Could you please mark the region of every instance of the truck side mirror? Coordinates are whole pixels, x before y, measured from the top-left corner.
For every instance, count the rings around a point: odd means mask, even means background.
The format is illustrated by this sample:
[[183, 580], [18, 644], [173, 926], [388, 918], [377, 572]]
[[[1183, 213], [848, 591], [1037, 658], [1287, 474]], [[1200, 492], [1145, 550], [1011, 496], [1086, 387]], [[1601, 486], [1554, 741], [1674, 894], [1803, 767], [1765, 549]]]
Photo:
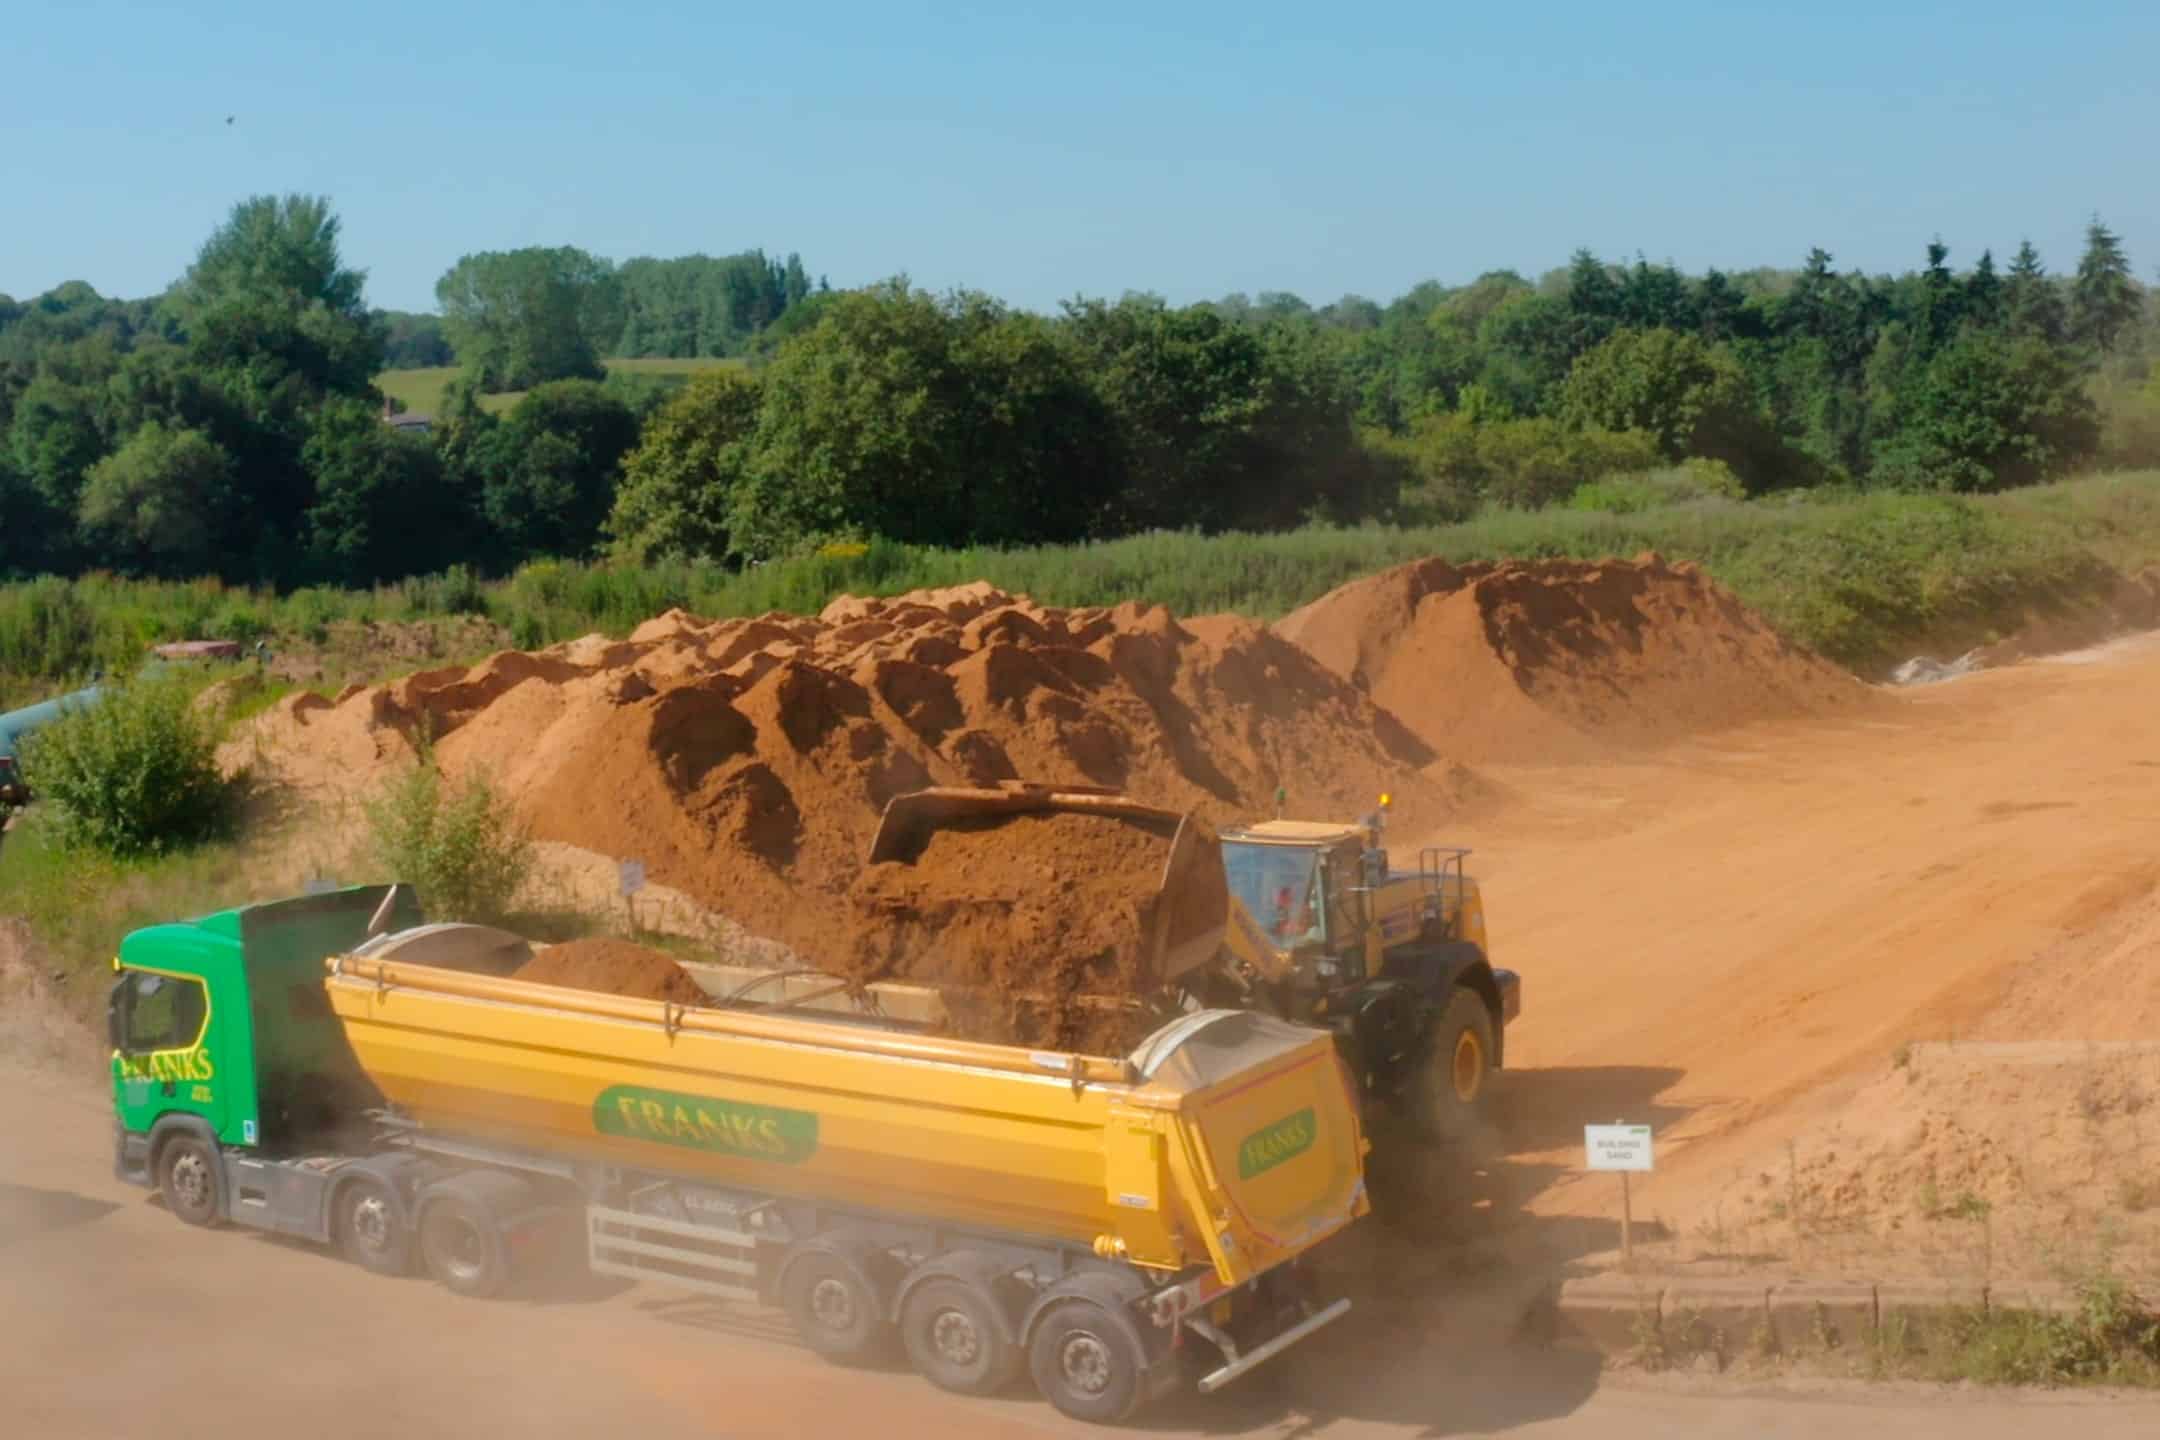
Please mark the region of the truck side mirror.
[[112, 1050], [124, 1053], [126, 1034], [126, 998], [130, 980], [124, 972], [114, 983], [108, 996], [107, 1017], [108, 1042]]

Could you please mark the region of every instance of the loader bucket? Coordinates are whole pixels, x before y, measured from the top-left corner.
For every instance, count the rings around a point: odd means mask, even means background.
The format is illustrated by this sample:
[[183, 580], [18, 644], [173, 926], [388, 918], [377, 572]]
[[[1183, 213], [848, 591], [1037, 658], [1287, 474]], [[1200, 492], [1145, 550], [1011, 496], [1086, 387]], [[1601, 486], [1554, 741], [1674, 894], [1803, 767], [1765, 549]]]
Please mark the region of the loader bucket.
[[999, 817], [1059, 812], [1098, 815], [1107, 823], [1136, 825], [1164, 841], [1163, 867], [1146, 935], [1134, 937], [1154, 981], [1166, 984], [1214, 959], [1228, 923], [1229, 896], [1218, 839], [1198, 816], [1144, 804], [1116, 790], [1100, 787], [1050, 786], [1011, 781], [994, 788], [937, 787], [899, 796], [888, 802], [870, 848], [869, 863], [914, 863], [938, 829], [959, 825], [974, 826]]

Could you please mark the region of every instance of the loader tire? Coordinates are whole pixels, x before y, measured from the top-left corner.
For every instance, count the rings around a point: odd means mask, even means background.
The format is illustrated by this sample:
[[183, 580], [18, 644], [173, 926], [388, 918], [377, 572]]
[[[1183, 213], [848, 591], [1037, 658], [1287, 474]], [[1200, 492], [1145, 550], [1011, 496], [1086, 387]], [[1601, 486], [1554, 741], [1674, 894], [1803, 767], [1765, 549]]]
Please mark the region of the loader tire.
[[1481, 997], [1471, 990], [1455, 986], [1432, 1026], [1426, 1053], [1415, 1082], [1414, 1108], [1419, 1130], [1426, 1139], [1438, 1142], [1454, 1142], [1469, 1138], [1480, 1124], [1493, 1066], [1492, 1020]]

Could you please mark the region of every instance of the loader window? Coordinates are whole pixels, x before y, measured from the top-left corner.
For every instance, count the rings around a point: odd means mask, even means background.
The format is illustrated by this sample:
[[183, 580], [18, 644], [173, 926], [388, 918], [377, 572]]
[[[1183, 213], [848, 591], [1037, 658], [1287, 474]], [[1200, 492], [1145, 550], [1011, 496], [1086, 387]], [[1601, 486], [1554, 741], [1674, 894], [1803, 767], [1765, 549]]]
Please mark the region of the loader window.
[[1318, 852], [1286, 846], [1225, 842], [1222, 847], [1228, 885], [1232, 893], [1274, 941], [1285, 946], [1321, 940], [1324, 916], [1319, 884]]
[[200, 980], [129, 971], [121, 996], [120, 1048], [128, 1055], [191, 1048], [200, 1038], [207, 1015], [207, 1000]]

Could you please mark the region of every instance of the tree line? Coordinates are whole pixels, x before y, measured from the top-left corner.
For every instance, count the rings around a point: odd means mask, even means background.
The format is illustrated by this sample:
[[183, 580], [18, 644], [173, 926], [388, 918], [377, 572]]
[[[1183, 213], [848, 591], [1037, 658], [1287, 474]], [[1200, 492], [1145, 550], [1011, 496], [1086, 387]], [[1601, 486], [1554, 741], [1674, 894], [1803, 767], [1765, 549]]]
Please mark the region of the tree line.
[[[1459, 286], [1423, 285], [1385, 305], [1353, 296], [1319, 308], [1282, 293], [1177, 307], [1149, 295], [1074, 300], [1045, 316], [969, 291], [932, 295], [902, 279], [836, 292], [789, 255], [610, 262], [568, 247], [464, 255], [438, 283], [439, 318], [370, 309], [326, 199], [264, 196], [239, 203], [166, 295], [110, 301], [79, 281], [20, 304], [0, 296], [0, 573], [100, 570], [297, 585], [363, 583], [462, 564], [496, 572], [537, 557], [698, 555], [744, 564], [841, 537], [997, 545], [1107, 538], [1156, 528], [1281, 530], [1310, 520], [1447, 519], [1484, 507], [1588, 502], [1608, 477], [1671, 472], [1682, 493], [1748, 494], [1827, 486], [1970, 491], [2033, 483], [2091, 463], [2160, 463], [2159, 324], [2118, 238], [2095, 218], [2074, 272], [2052, 275], [2029, 244], [2000, 269], [1989, 252], [1961, 271], [1938, 240], [1917, 269], [1894, 277], [1842, 271], [1818, 248], [1795, 270], [1687, 275], [1666, 264], [1614, 264], [1586, 252], [1537, 281], [1500, 271]], [[454, 363], [462, 371], [425, 435], [387, 426], [375, 377], [387, 364]], [[604, 358], [626, 355], [734, 356], [743, 362], [665, 390], [605, 373]], [[479, 397], [506, 389], [525, 393], [499, 417]]]

